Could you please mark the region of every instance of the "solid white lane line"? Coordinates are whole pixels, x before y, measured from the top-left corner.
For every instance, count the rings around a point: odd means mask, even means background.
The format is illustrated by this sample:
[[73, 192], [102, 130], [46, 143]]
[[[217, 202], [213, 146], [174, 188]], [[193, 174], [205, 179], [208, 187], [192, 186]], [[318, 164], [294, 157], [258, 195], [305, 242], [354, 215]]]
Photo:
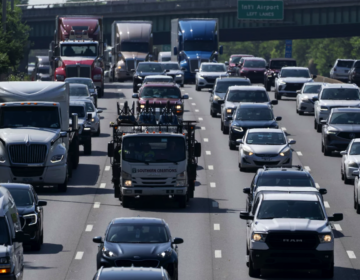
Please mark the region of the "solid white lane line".
[[317, 189], [320, 189], [320, 185], [317, 183], [315, 183]]
[[342, 229], [340, 225], [341, 224], [334, 224], [334, 228], [338, 231], [342, 231]]
[[216, 187], [216, 183], [212, 182], [211, 181], [210, 186], [211, 188], [215, 188]]
[[194, 98], [190, 97], [188, 98], [191, 100]]
[[218, 202], [214, 201], [212, 203], [212, 207], [216, 207], [214, 208], [218, 207]]
[[348, 255], [349, 258], [352, 259], [356, 259], [356, 256], [354, 252], [352, 251], [346, 251]]
[[222, 258], [222, 255], [221, 250], [215, 250], [215, 258]]
[[95, 202], [93, 208], [100, 208], [100, 204], [102, 203], [98, 202]]
[[211, 151], [206, 151], [206, 155], [211, 155]]
[[199, 117], [198, 119], [199, 121], [203, 121], [203, 118]]
[[195, 103], [191, 103], [191, 105], [195, 106], [197, 104]]
[[195, 109], [195, 112], [199, 112], [199, 110], [197, 109]]
[[186, 90], [182, 89], [180, 90], [183, 92]]
[[206, 127], [201, 127], [201, 130], [206, 130]]
[[84, 254], [84, 252], [78, 251], [76, 254], [75, 259], [77, 260], [81, 260]]
[[106, 187], [106, 183], [101, 183], [100, 186], [100, 188], [105, 188]]
[[85, 231], [87, 232], [91, 232], [93, 228], [93, 225], [87, 225]]
[[330, 206], [328, 202], [326, 201], [324, 201], [324, 204], [325, 208], [330, 208]]
[[110, 171], [110, 166], [105, 166], [105, 171]]
[[214, 230], [220, 230], [220, 224], [214, 224]]
[[302, 156], [304, 155], [300, 152], [302, 151], [297, 151], [298, 156]]
[[311, 172], [311, 170], [309, 166], [304, 166], [304, 170], [305, 169], [309, 172]]
[[286, 128], [285, 127], [281, 127], [282, 130], [285, 131], [286, 131]]
[[213, 165], [209, 165], [208, 168], [210, 170], [214, 170], [214, 166]]
[[209, 142], [208, 138], [204, 138], [204, 142]]

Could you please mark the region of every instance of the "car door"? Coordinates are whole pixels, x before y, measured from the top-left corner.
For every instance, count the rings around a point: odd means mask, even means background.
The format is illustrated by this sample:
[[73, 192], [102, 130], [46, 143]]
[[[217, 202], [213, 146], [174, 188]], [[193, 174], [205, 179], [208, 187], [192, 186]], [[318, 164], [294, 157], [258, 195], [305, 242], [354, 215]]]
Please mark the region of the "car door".
[[39, 201], [38, 197], [33, 187], [31, 187], [31, 191], [34, 197], [35, 204], [36, 206], [35, 210], [38, 214], [39, 231], [40, 235], [42, 233], [43, 227], [43, 207], [41, 206], [37, 206]]
[[[254, 222], [253, 220], [247, 220], [247, 245], [250, 250], [250, 243], [252, 231], [252, 226]], [[250, 214], [250, 215], [255, 217], [256, 211], [258, 206], [260, 202], [260, 195], [258, 195], [257, 197], [256, 195], [254, 206], [251, 211]]]
[[349, 153], [351, 149], [352, 143], [353, 145], [354, 140], [352, 140], [347, 147], [346, 151], [345, 149], [346, 154], [342, 156], [341, 165], [341, 169], [344, 173], [346, 171], [346, 167], [345, 164], [347, 160], [349, 157]]

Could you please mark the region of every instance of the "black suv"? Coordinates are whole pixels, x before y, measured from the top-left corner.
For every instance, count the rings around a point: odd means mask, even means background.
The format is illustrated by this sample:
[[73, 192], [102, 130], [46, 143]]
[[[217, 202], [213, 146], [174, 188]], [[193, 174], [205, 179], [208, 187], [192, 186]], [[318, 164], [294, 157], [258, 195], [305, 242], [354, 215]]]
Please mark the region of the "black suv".
[[165, 75], [170, 70], [164, 70], [161, 64], [162, 63], [152, 62], [140, 62], [137, 66], [136, 70], [131, 68], [131, 72], [134, 72], [133, 79], [133, 93], [137, 93], [140, 87], [137, 85], [142, 84], [143, 80], [146, 76], [153, 75]]
[[[308, 171], [304, 169], [298, 165], [292, 165], [294, 166], [274, 167], [264, 166], [263, 168], [259, 168], [256, 173], [251, 183], [250, 188], [244, 188], [243, 192], [248, 195], [246, 202], [246, 211], [249, 212], [251, 211], [253, 201], [256, 190], [259, 187], [267, 186], [272, 187], [312, 187], [316, 188], [315, 182], [313, 178]], [[319, 193], [325, 194], [326, 192], [325, 190]]]

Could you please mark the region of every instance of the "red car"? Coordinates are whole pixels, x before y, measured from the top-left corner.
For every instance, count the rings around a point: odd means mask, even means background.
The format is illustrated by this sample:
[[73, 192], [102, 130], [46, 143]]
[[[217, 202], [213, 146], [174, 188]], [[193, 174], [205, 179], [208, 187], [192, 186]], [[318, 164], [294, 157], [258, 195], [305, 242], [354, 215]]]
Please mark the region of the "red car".
[[253, 83], [263, 83], [264, 79], [264, 73], [266, 70], [266, 63], [265, 59], [257, 57], [246, 57], [241, 59], [240, 64], [240, 68], [239, 72], [240, 76], [249, 78], [252, 84]]
[[246, 57], [253, 57], [253, 55], [245, 54], [234, 54], [230, 56], [229, 62], [225, 62], [226, 65], [228, 65], [228, 70], [232, 76], [237, 76], [238, 74], [237, 70], [238, 68], [237, 66], [240, 62], [241, 58]]
[[296, 61], [295, 59], [287, 58], [274, 58], [269, 60], [269, 66], [268, 64], [267, 69], [264, 73], [264, 85], [267, 91], [271, 91], [271, 86], [275, 86], [274, 82], [275, 80], [275, 74], [279, 73], [280, 72], [282, 67], [293, 66], [297, 66]]
[[163, 83], [151, 83], [145, 84], [139, 89], [139, 94], [133, 94], [132, 97], [138, 99], [140, 109], [145, 108], [146, 101], [149, 101], [149, 105], [155, 112], [159, 112], [166, 106], [168, 101], [170, 101], [170, 106], [174, 109], [174, 113], [181, 118], [184, 112], [184, 104], [183, 100], [189, 98], [188, 95], [182, 95], [180, 88], [177, 84]]

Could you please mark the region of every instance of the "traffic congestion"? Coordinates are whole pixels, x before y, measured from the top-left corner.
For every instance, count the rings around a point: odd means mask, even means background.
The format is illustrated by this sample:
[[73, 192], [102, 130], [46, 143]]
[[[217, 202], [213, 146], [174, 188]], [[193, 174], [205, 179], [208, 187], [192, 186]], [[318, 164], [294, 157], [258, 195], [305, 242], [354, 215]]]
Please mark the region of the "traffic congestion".
[[[152, 23], [148, 21], [114, 21], [111, 26], [113, 46], [106, 46], [103, 41], [103, 18], [95, 16], [57, 16], [54, 41], [50, 42], [49, 58], [38, 58], [30, 82], [0, 82], [0, 279], [94, 279], [101, 280], [124, 279], [252, 279], [256, 278], [293, 279], [360, 279], [358, 258], [360, 246], [357, 240], [360, 197], [359, 163], [360, 157], [360, 90], [356, 83], [357, 60], [338, 59], [330, 71], [331, 79], [323, 80], [308, 69], [297, 64], [295, 59], [274, 57], [269, 60], [249, 54], [234, 54], [223, 63], [218, 61], [224, 49], [219, 44], [217, 19], [172, 19], [171, 51], [154, 55], [152, 41]], [[48, 75], [37, 69], [48, 60]]]

